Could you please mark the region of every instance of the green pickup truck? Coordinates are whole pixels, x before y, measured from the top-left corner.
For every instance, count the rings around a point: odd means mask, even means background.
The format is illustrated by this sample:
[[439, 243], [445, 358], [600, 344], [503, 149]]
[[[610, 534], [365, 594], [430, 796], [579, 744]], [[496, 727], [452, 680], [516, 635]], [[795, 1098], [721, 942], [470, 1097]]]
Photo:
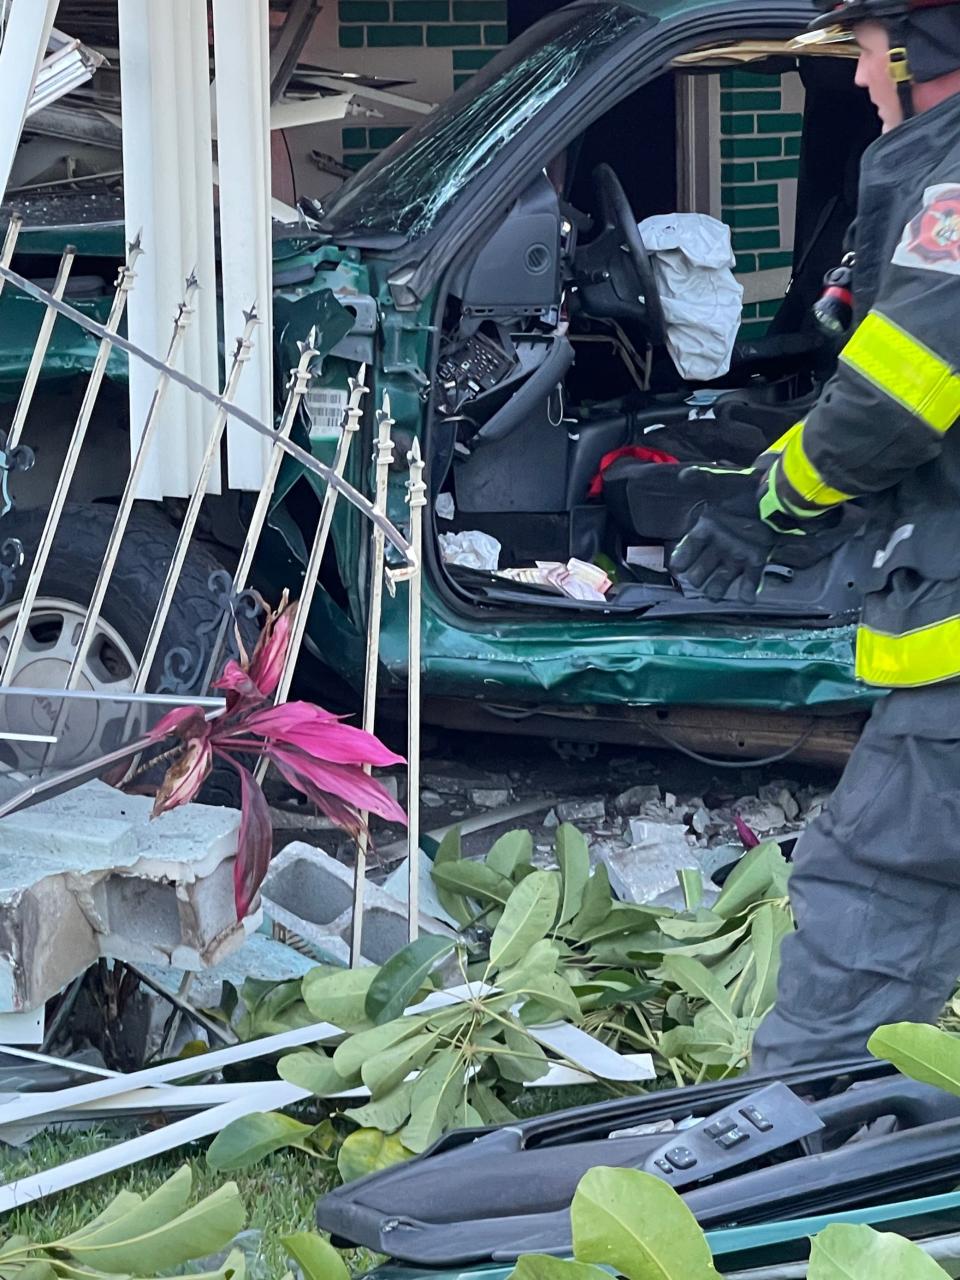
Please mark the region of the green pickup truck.
[[[809, 320], [824, 273], [838, 264], [854, 208], [858, 161], [873, 129], [843, 50], [802, 52], [792, 44], [814, 12], [805, 0], [579, 0], [533, 25], [454, 94], [295, 226], [275, 227], [274, 288], [278, 411], [298, 340], [316, 323], [323, 360], [296, 430], [319, 458], [331, 458], [349, 377], [365, 362], [371, 392], [347, 479], [370, 494], [374, 411], [389, 394], [398, 459], [418, 436], [428, 464], [422, 650], [425, 719], [434, 723], [573, 739], [657, 743], [747, 759], [793, 751], [814, 759], [839, 759], [851, 747], [873, 694], [853, 680], [852, 650], [860, 568], [873, 553], [861, 511], [851, 509], [838, 537], [768, 570], [758, 604], [711, 603], [664, 569], [692, 514], [675, 482], [681, 465], [702, 460], [745, 465], [804, 412], [830, 374], [837, 351]], [[677, 129], [665, 107], [700, 78], [733, 67], [741, 79], [800, 71], [805, 91], [792, 285], [767, 334], [738, 341], [727, 374], [706, 384], [684, 380], [668, 352], [666, 312], [638, 220], [677, 206]], [[125, 361], [115, 354], [107, 371], [117, 390], [97, 414], [90, 463], [78, 474], [33, 635], [19, 683], [56, 682], [73, 595], [81, 607], [94, 541], [121, 483]], [[362, 685], [369, 589], [364, 518], [341, 503], [310, 623], [304, 679]], [[79, 250], [67, 301], [102, 319], [123, 252], [123, 223], [92, 208], [95, 220], [59, 217], [50, 199], [40, 221], [28, 207], [13, 267], [34, 280], [50, 280], [66, 243]], [[66, 320], [57, 322], [28, 438], [37, 449], [37, 467], [11, 480], [16, 507], [3, 518], [11, 534], [38, 525], [46, 453], [53, 464], [72, 420], [74, 388], [93, 359], [94, 341]], [[263, 590], [296, 589], [319, 510], [314, 483], [290, 464], [282, 475], [256, 577]], [[123, 683], [140, 640], [136, 581], [162, 570], [162, 554], [144, 549], [142, 563], [118, 567], [129, 598], [106, 613], [101, 679]], [[42, 308], [9, 286], [0, 298], [0, 391], [16, 396], [32, 350]], [[384, 709], [401, 705], [407, 652], [405, 588], [385, 600], [381, 651]], [[230, 564], [252, 496], [228, 492], [205, 503], [203, 556]], [[391, 472], [389, 516], [403, 524], [405, 469]], [[16, 608], [16, 587], [0, 612], [0, 644]], [[143, 515], [157, 530], [171, 512], [169, 502]], [[168, 627], [188, 631], [192, 620], [175, 612]], [[841, 137], [833, 127], [840, 110], [853, 122]], [[195, 565], [198, 592], [210, 566]]]

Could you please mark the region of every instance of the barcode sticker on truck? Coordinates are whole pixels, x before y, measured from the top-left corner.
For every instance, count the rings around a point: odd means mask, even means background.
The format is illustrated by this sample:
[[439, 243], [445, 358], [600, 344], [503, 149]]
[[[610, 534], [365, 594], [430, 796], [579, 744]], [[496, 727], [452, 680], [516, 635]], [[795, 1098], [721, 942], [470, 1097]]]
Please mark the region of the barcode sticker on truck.
[[345, 389], [320, 387], [309, 389], [306, 394], [306, 406], [311, 425], [311, 436], [335, 439], [340, 437], [344, 415], [348, 402], [348, 393]]

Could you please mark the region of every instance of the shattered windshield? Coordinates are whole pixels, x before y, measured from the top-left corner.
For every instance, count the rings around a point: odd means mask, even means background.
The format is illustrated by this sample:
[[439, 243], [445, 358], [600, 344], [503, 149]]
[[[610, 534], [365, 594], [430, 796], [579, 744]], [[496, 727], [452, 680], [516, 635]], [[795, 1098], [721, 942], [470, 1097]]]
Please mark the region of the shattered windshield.
[[609, 48], [649, 24], [649, 16], [624, 4], [602, 4], [561, 10], [526, 32], [456, 94], [384, 152], [338, 192], [327, 211], [323, 227], [334, 233], [369, 232], [414, 238], [429, 232], [467, 187], [549, 102], [604, 58]]

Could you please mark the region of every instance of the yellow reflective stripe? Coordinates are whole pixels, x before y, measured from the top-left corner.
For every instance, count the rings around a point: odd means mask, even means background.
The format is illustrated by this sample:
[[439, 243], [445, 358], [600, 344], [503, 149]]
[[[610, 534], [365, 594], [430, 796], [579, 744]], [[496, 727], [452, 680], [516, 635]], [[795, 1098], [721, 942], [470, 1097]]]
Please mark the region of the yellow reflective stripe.
[[764, 450], [764, 457], [774, 454], [782, 454], [790, 440], [803, 429], [804, 421], [802, 420], [792, 426], [776, 441]]
[[762, 520], [773, 525], [776, 516], [785, 513], [785, 507], [778, 494], [775, 481], [775, 474], [778, 464], [775, 462], [773, 467], [767, 477], [759, 502], [759, 512]]
[[868, 314], [839, 358], [941, 435], [951, 428], [960, 416], [960, 379], [952, 367], [933, 351], [879, 312], [873, 311]]
[[766, 523], [779, 532], [803, 533], [801, 529], [787, 529], [777, 517], [785, 516], [791, 519], [810, 520], [822, 513], [798, 507], [781, 494], [777, 481], [780, 469], [781, 459], [777, 458], [768, 474], [766, 484], [760, 498], [759, 509], [761, 517]]
[[960, 615], [901, 635], [883, 633], [861, 625], [858, 632], [856, 658], [856, 676], [865, 682], [882, 687], [905, 687], [927, 685], [960, 676]]
[[829, 485], [808, 457], [804, 445], [802, 432], [797, 432], [789, 442], [780, 460], [783, 475], [792, 490], [805, 502], [820, 507], [830, 507], [849, 500], [854, 496]]

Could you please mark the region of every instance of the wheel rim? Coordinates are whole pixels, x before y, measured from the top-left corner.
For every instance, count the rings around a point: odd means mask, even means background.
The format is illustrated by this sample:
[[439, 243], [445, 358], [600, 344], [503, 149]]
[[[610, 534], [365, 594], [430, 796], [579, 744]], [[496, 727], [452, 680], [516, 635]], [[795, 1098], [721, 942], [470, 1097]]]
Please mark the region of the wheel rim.
[[[0, 759], [9, 767], [33, 771], [44, 765], [75, 763], [112, 750], [137, 733], [143, 720], [142, 711], [129, 711], [122, 695], [132, 689], [139, 665], [128, 644], [112, 626], [100, 618], [76, 688], [102, 697], [74, 702], [61, 726], [55, 750], [38, 743], [0, 742]], [[61, 598], [39, 597], [35, 603], [9, 687], [58, 690], [64, 689], [86, 613], [85, 606]], [[56, 724], [61, 702], [57, 699], [14, 697], [6, 698], [6, 728], [15, 733], [49, 735]], [[0, 611], [0, 662], [5, 661], [20, 604], [13, 602]]]

